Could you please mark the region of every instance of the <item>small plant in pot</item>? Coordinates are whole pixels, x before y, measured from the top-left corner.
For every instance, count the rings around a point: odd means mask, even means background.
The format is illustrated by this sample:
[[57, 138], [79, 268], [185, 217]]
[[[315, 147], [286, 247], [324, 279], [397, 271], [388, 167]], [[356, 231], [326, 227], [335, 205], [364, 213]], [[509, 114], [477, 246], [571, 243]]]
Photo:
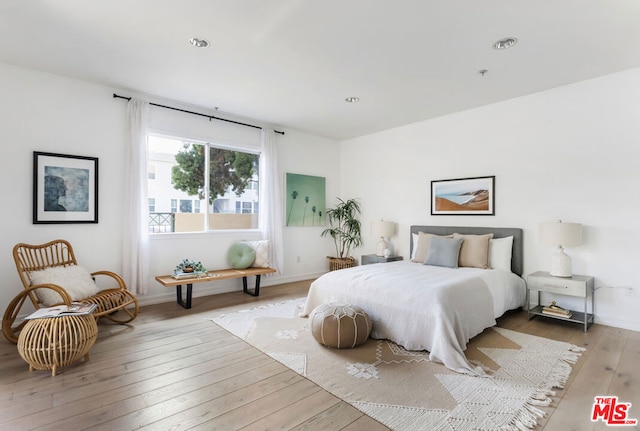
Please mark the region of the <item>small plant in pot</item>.
[[207, 270], [200, 261], [196, 261], [189, 259], [185, 259], [180, 263], [178, 264], [174, 270], [174, 275], [185, 273], [190, 273], [201, 274], [207, 272]]
[[361, 229], [361, 224], [357, 217], [360, 213], [360, 206], [357, 199], [350, 199], [346, 201], [338, 198], [339, 203], [335, 207], [327, 209], [326, 213], [331, 227], [324, 230], [321, 234], [324, 237], [332, 237], [336, 250], [336, 257], [328, 257], [331, 271], [354, 266], [356, 261], [350, 254], [351, 249], [358, 247], [362, 245]]

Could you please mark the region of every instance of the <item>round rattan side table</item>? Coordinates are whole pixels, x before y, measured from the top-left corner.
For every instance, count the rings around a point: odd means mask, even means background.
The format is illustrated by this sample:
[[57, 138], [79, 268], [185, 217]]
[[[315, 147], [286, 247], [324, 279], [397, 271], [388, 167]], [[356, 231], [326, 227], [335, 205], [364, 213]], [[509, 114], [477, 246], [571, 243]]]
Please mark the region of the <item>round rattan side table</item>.
[[96, 341], [98, 330], [95, 318], [90, 314], [85, 315], [71, 315], [48, 318], [43, 318], [28, 320], [20, 332], [17, 345], [19, 354], [29, 365], [29, 371], [35, 370], [51, 370], [52, 376], [56, 375], [58, 368], [70, 365], [84, 358], [85, 363], [89, 361], [89, 351]]

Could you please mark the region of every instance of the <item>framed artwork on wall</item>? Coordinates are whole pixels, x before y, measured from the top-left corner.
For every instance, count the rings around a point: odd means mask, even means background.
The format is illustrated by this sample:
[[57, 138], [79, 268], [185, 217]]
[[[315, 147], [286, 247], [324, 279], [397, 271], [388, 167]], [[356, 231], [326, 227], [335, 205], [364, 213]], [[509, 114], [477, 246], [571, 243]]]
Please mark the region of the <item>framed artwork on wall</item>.
[[326, 178], [299, 174], [286, 173], [286, 226], [324, 226], [326, 222], [325, 212], [326, 208]]
[[431, 215], [495, 215], [495, 176], [440, 180], [431, 181]]
[[98, 223], [98, 158], [41, 152], [34, 152], [33, 167], [33, 224], [76, 223]]

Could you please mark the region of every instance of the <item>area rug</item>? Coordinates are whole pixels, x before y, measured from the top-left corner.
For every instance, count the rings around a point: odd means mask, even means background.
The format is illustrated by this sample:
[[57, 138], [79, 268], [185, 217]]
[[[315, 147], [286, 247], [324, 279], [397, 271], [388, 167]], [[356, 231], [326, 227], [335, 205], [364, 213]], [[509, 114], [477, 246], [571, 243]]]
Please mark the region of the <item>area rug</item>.
[[427, 430], [525, 430], [534, 429], [539, 419], [545, 414], [541, 407], [551, 405], [555, 388], [562, 388], [571, 371], [571, 364], [576, 362], [583, 349], [569, 344], [496, 327], [490, 328], [472, 339], [465, 353], [471, 362], [482, 367], [490, 377], [473, 377], [451, 371], [440, 364], [430, 362], [426, 351], [408, 351], [390, 341], [369, 339], [365, 344], [353, 349], [331, 349], [318, 344], [309, 330], [309, 320], [298, 316], [304, 303], [304, 298], [300, 298], [222, 314], [211, 320], [358, 409], [392, 429], [400, 431]]

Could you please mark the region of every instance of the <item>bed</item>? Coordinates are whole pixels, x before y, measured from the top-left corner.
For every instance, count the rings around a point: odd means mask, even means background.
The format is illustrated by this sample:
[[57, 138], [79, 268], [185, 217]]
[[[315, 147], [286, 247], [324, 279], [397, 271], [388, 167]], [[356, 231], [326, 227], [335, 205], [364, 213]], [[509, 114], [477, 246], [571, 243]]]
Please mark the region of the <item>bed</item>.
[[[411, 258], [400, 261], [360, 266], [326, 273], [311, 284], [302, 315], [307, 316], [319, 305], [331, 302], [341, 302], [359, 306], [368, 313], [373, 323], [372, 338], [387, 339], [409, 350], [428, 350], [432, 361], [441, 363], [451, 370], [472, 375], [484, 375], [483, 371], [469, 363], [464, 354], [468, 341], [483, 330], [496, 324], [496, 319], [507, 311], [524, 306], [526, 286], [523, 278], [522, 229], [512, 228], [464, 227], [446, 226], [411, 226]], [[459, 253], [455, 255], [456, 262], [466, 266], [454, 267], [442, 266], [442, 261], [449, 264], [454, 257], [448, 255], [460, 243]], [[423, 262], [425, 252], [428, 265]], [[478, 262], [486, 262], [484, 268]], [[489, 249], [482, 248], [486, 242]]]

